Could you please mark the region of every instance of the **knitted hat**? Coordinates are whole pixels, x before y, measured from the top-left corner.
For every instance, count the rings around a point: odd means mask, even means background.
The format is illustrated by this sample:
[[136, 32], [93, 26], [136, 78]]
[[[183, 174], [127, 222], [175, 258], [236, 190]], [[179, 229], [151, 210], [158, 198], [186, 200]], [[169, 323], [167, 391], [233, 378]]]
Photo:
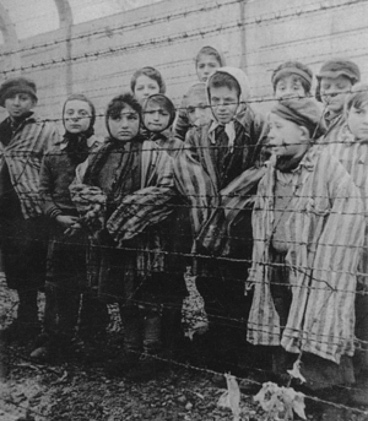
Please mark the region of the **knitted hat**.
[[336, 78], [340, 76], [345, 76], [351, 80], [353, 84], [360, 81], [361, 76], [359, 67], [353, 62], [349, 60], [341, 59], [333, 59], [328, 61], [323, 64], [318, 75], [317, 74], [317, 79], [319, 80], [324, 77], [331, 78]]
[[286, 99], [279, 102], [272, 108], [271, 112], [286, 120], [290, 121], [300, 126], [303, 126], [307, 128], [313, 138], [317, 138], [325, 133], [325, 127], [323, 121], [323, 113], [321, 107], [315, 99], [309, 98], [299, 98], [297, 99]]
[[311, 87], [313, 78], [313, 74], [311, 70], [305, 65], [301, 63], [294, 61], [289, 61], [282, 64], [275, 69], [272, 75], [271, 80], [273, 87], [274, 91], [276, 90], [276, 86], [278, 82], [281, 78], [286, 77], [291, 75], [295, 75], [301, 77], [305, 81], [309, 92]]
[[38, 99], [37, 96], [37, 91], [36, 84], [31, 80], [27, 78], [23, 77], [18, 77], [9, 79], [2, 83], [0, 87], [0, 106], [5, 107], [5, 100], [16, 94], [21, 93], [28, 93], [36, 103]]

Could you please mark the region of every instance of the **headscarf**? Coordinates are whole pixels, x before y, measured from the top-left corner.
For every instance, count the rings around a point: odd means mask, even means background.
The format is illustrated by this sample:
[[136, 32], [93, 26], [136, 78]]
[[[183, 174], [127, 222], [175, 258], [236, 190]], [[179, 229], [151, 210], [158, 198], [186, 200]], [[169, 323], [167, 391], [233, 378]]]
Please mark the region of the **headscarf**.
[[62, 112], [62, 116], [64, 128], [65, 128], [65, 121], [64, 114], [67, 103], [73, 100], [79, 100], [88, 103], [90, 107], [91, 111], [91, 115], [90, 122], [89, 126], [86, 131], [77, 134], [68, 132], [66, 129], [63, 138], [67, 145], [65, 149], [72, 162], [78, 164], [86, 160], [88, 156], [89, 150], [87, 141], [94, 133], [94, 125], [96, 117], [96, 112], [95, 108], [93, 104], [87, 97], [82, 94], [73, 94], [68, 97], [64, 104]]
[[[233, 67], [227, 66], [218, 69], [211, 75], [207, 81], [206, 85], [207, 95], [208, 104], [211, 104], [210, 91], [210, 86], [211, 80], [216, 74], [220, 73], [224, 73], [230, 76], [237, 81], [240, 89], [239, 105], [234, 117], [242, 112], [246, 108], [246, 104], [250, 96], [250, 86], [248, 78], [246, 74], [241, 69]], [[233, 119], [225, 125], [225, 132], [230, 140], [228, 145], [230, 150], [233, 150], [234, 140], [235, 142], [236, 133]], [[212, 113], [215, 119], [217, 118], [212, 111]]]
[[167, 127], [161, 131], [167, 130], [173, 123], [175, 119], [176, 113], [175, 107], [173, 103], [166, 95], [159, 93], [156, 94], [150, 95], [144, 102], [142, 108], [142, 112], [143, 116], [141, 119], [144, 128], [148, 130], [144, 123], [144, 114], [146, 110], [148, 105], [150, 102], [159, 104], [161, 106], [169, 113], [170, 117]]

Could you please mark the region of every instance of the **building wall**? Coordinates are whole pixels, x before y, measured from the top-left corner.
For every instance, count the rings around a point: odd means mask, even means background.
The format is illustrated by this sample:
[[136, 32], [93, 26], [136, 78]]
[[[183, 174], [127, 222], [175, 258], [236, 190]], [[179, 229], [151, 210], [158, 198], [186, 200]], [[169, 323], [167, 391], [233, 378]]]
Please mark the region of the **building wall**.
[[[5, 78], [21, 73], [26, 74], [34, 79], [39, 87], [39, 111], [45, 117], [55, 119], [60, 117], [62, 105], [68, 93], [83, 92], [93, 100], [97, 107], [98, 113], [102, 114], [109, 99], [118, 93], [128, 89], [131, 75], [137, 68], [147, 65], [155, 66], [162, 72], [168, 88], [167, 92], [177, 105], [189, 84], [195, 81], [194, 57], [199, 48], [205, 45], [212, 45], [222, 50], [229, 65], [242, 67], [248, 74], [252, 88], [252, 97], [257, 107], [267, 111], [272, 93], [270, 81], [272, 69], [285, 60], [296, 59], [310, 65], [316, 73], [322, 61], [331, 57], [342, 56], [352, 58], [362, 69], [363, 79], [367, 77], [368, 63], [366, 58], [368, 45], [368, 30], [366, 26], [368, 0], [279, 0], [275, 1], [265, 0], [217, 0], [165, 0], [156, 4], [78, 25], [44, 34], [22, 41], [19, 54], [1, 56], [0, 63], [3, 69]], [[103, 120], [100, 117], [97, 132], [104, 133]]]

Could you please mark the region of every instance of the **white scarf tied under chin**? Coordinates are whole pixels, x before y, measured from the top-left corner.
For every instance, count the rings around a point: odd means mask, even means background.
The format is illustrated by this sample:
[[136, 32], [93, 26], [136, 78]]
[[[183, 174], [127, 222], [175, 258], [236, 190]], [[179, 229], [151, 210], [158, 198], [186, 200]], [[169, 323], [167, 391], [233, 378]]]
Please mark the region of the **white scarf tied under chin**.
[[[233, 153], [234, 149], [234, 145], [236, 134], [235, 126], [235, 122], [236, 121], [232, 120], [230, 122], [224, 125], [225, 129], [225, 133], [227, 134], [228, 138], [228, 147], [231, 153]], [[216, 130], [216, 128], [223, 125], [221, 124], [217, 121], [213, 121], [213, 124], [211, 128], [211, 132]], [[211, 143], [214, 144], [216, 143], [216, 139], [213, 135], [211, 138]]]

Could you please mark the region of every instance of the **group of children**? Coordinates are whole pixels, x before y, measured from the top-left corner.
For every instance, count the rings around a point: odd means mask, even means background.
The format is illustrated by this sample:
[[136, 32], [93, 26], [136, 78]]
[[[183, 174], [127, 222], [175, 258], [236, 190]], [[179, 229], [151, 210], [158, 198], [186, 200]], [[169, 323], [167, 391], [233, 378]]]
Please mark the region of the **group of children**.
[[[195, 62], [198, 79], [187, 91], [178, 110], [165, 94], [166, 86], [160, 73], [154, 67], [144, 67], [133, 74], [129, 92], [114, 97], [107, 106], [105, 117], [107, 136], [103, 141], [94, 135], [95, 108], [89, 99], [80, 94], [70, 96], [63, 105], [62, 118], [65, 134], [59, 139], [52, 124], [38, 119], [32, 110], [37, 100], [35, 83], [25, 78], [10, 79], [0, 86], [0, 103], [10, 115], [0, 126], [0, 223], [3, 264], [9, 287], [17, 289], [19, 298], [18, 318], [9, 330], [9, 337], [34, 337], [38, 334], [37, 288], [45, 287], [46, 299], [43, 332], [32, 357], [45, 359], [68, 354], [78, 326], [79, 335], [86, 340], [105, 334], [109, 319], [107, 303], [118, 303], [123, 327], [124, 341], [123, 354], [106, 366], [108, 372], [136, 380], [155, 376], [163, 353], [170, 345], [170, 338], [180, 327], [180, 304], [185, 296], [184, 271], [191, 276], [204, 301], [210, 329], [194, 340], [207, 367], [255, 376], [267, 369], [280, 381], [297, 360], [311, 390], [358, 384], [358, 393], [348, 398], [365, 403], [368, 370], [367, 277], [367, 238], [368, 86], [360, 84], [359, 66], [348, 60], [330, 60], [323, 64], [317, 77], [316, 101], [312, 96], [313, 73], [308, 66], [293, 60], [282, 64], [271, 74], [275, 101], [267, 120], [249, 106], [250, 82], [242, 69], [227, 67], [221, 54], [210, 45], [200, 49]], [[47, 259], [44, 245], [48, 235]]]

